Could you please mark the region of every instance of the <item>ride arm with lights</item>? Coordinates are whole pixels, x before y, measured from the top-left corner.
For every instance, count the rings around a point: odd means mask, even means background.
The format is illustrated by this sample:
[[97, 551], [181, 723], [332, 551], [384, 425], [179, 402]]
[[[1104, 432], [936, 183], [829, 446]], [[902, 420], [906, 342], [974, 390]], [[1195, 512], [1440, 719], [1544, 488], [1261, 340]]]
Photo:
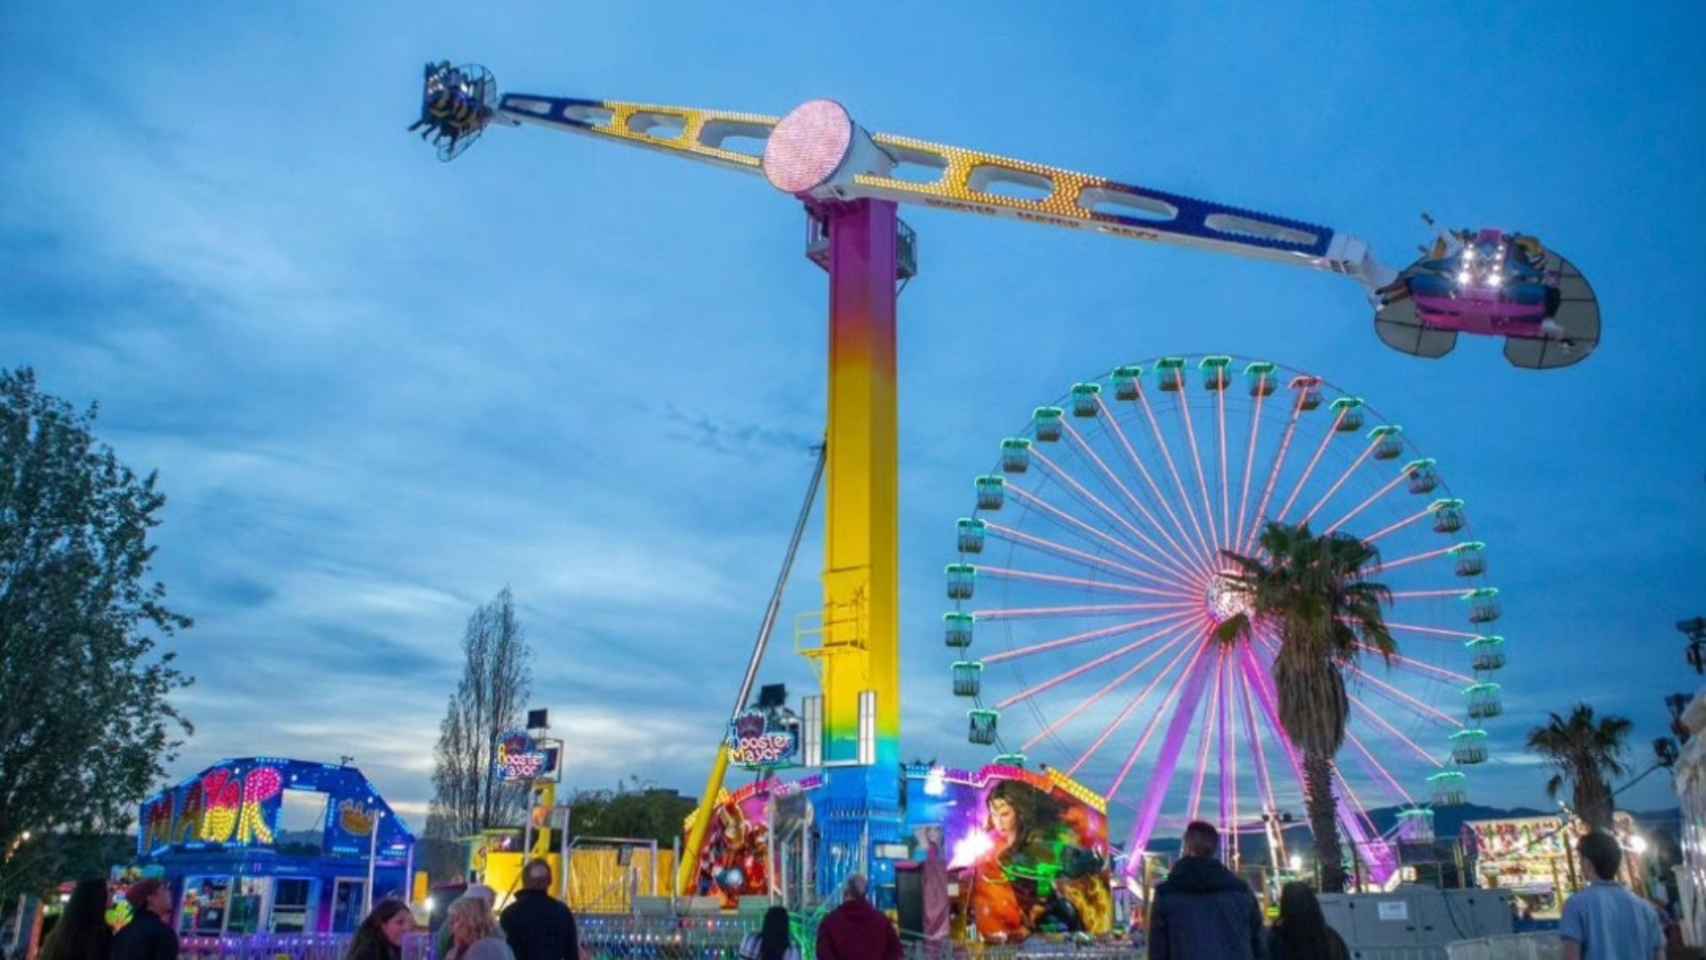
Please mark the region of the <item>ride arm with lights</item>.
[[[783, 119], [765, 115], [518, 93], [502, 95], [493, 117], [513, 125], [528, 124], [619, 142], [768, 178], [779, 188], [813, 201], [830, 202], [873, 198], [1008, 218], [1304, 266], [1352, 277], [1370, 292], [1393, 279], [1397, 273], [1379, 263], [1362, 241], [1321, 226], [1003, 156], [895, 135], [865, 132], [835, 103], [816, 100]], [[762, 153], [730, 149], [730, 140], [761, 143]], [[1005, 186], [1037, 195], [1032, 200], [995, 192]], [[924, 180], [896, 176], [902, 170], [934, 173]]]
[[[773, 185], [813, 206], [876, 199], [1007, 218], [1308, 267], [1349, 277], [1360, 285], [1375, 311], [1376, 332], [1388, 346], [1416, 356], [1439, 357], [1453, 349], [1458, 332], [1506, 337], [1506, 358], [1516, 366], [1544, 368], [1576, 364], [1598, 345], [1598, 300], [1578, 270], [1560, 255], [1549, 255], [1544, 265], [1546, 302], [1568, 307], [1553, 323], [1543, 323], [1522, 305], [1512, 311], [1500, 298], [1442, 305], [1409, 302], [1408, 282], [1417, 269], [1395, 270], [1382, 264], [1363, 241], [1331, 228], [1003, 156], [889, 134], [866, 132], [834, 101], [809, 101], [782, 118], [767, 115], [531, 94], [496, 95], [495, 82], [482, 66], [429, 68], [422, 113], [442, 160], [457, 157], [492, 122], [535, 125], [623, 143], [768, 178]], [[1470, 232], [1440, 235], [1450, 256]], [[449, 111], [441, 91], [447, 87], [462, 91]], [[740, 140], [754, 149], [734, 149]]]

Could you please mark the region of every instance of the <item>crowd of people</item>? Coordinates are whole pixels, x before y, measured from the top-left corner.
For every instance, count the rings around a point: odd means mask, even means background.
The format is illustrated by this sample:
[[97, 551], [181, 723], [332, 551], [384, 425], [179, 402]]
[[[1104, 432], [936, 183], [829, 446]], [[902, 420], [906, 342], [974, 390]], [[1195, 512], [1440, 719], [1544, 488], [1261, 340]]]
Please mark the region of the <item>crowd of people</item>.
[[[1214, 825], [1199, 821], [1186, 827], [1180, 858], [1154, 893], [1146, 929], [1136, 936], [1151, 960], [1351, 960], [1345, 940], [1328, 924], [1313, 889], [1296, 881], [1282, 887], [1277, 920], [1268, 927], [1253, 889], [1219, 860], [1220, 836]], [[495, 891], [474, 884], [452, 903], [435, 942], [433, 960], [582, 960], [575, 918], [567, 905], [550, 896], [552, 869], [544, 860], [535, 860], [524, 866], [521, 889], [500, 915], [494, 912]], [[1657, 909], [1616, 881], [1622, 858], [1621, 845], [1607, 833], [1591, 832], [1576, 847], [1589, 884], [1566, 901], [1559, 927], [1565, 960], [1657, 960], [1698, 955], [1672, 937]], [[63, 914], [41, 947], [38, 960], [177, 960], [180, 942], [170, 923], [173, 905], [170, 888], [157, 879], [138, 880], [125, 891], [133, 919], [114, 935], [107, 923], [108, 891], [104, 880], [79, 881], [69, 896]], [[843, 902], [819, 924], [815, 945], [819, 960], [900, 960], [903, 949], [892, 921], [868, 900], [866, 878], [853, 874], [843, 885]], [[357, 930], [343, 960], [401, 960], [404, 937], [415, 928], [414, 916], [402, 900], [386, 899], [374, 906]], [[767, 910], [759, 930], [746, 937], [739, 950], [740, 960], [800, 960], [788, 912], [778, 905]]]
[[[1278, 921], [1264, 929], [1261, 909], [1251, 887], [1219, 861], [1219, 834], [1214, 826], [1201, 821], [1189, 824], [1183, 838], [1183, 854], [1154, 894], [1146, 935], [1149, 960], [1350, 960], [1351, 953], [1341, 935], [1328, 925], [1314, 890], [1302, 882], [1287, 883], [1281, 890]], [[1700, 952], [1684, 945], [1656, 908], [1617, 881], [1623, 850], [1614, 837], [1596, 830], [1582, 837], [1576, 848], [1589, 884], [1566, 900], [1559, 928], [1564, 960], [1671, 960], [1701, 956]]]
[[[524, 867], [521, 889], [500, 915], [494, 912], [495, 892], [485, 885], [473, 885], [452, 903], [435, 940], [434, 960], [581, 960], [576, 921], [567, 905], [551, 897], [552, 869], [544, 860], [534, 860]], [[37, 960], [177, 960], [180, 943], [171, 925], [173, 902], [170, 886], [150, 877], [132, 884], [125, 893], [133, 918], [114, 935], [107, 922], [108, 890], [106, 881], [92, 878], [76, 884], [57, 923], [43, 942]], [[405, 901], [389, 897], [376, 903], [357, 929], [342, 960], [402, 960], [404, 938], [416, 928], [415, 917]]]

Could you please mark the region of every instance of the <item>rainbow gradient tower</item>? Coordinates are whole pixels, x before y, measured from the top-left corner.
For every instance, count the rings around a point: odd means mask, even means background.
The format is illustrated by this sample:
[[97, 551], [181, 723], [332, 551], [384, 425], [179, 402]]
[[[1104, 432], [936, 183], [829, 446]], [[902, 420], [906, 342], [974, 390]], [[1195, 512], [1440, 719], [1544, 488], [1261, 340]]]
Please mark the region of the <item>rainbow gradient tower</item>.
[[811, 631], [817, 642], [798, 645], [820, 667], [823, 723], [822, 760], [827, 782], [819, 804], [818, 890], [829, 892], [850, 872], [867, 872], [878, 892], [893, 883], [893, 865], [874, 854], [875, 846], [898, 839], [901, 833], [898, 596], [898, 450], [896, 322], [899, 222], [893, 200], [839, 198], [837, 183], [871, 163], [869, 138], [838, 103], [820, 100], [803, 104], [777, 124], [767, 141], [763, 170], [774, 186], [803, 200], [828, 234], [827, 267], [830, 275], [825, 563], [821, 622]]

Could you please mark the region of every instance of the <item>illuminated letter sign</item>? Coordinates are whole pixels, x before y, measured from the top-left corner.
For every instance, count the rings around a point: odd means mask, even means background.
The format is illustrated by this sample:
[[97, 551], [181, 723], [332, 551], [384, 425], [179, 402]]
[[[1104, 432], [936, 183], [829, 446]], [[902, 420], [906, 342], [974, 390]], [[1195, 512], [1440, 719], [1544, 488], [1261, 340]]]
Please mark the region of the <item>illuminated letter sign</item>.
[[237, 843], [244, 845], [256, 844], [269, 845], [273, 842], [273, 836], [264, 813], [264, 803], [280, 795], [283, 780], [275, 769], [268, 767], [259, 767], [250, 772], [244, 780], [242, 805], [237, 830]]
[[214, 769], [203, 778], [201, 786], [204, 810], [201, 823], [200, 837], [203, 841], [222, 844], [229, 840], [236, 826], [239, 809], [240, 787], [238, 780], [226, 769]]
[[749, 767], [771, 767], [783, 764], [795, 755], [798, 744], [794, 730], [782, 724], [781, 719], [770, 711], [760, 708], [751, 708], [737, 716], [730, 725], [727, 740], [733, 762]]

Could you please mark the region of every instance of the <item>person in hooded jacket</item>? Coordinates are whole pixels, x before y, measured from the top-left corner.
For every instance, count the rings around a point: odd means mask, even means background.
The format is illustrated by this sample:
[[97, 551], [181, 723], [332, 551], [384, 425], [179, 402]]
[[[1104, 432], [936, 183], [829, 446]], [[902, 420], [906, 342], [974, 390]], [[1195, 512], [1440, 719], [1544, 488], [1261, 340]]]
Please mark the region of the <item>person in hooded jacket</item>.
[[867, 900], [867, 879], [861, 874], [852, 874], [845, 881], [843, 903], [825, 917], [819, 927], [816, 943], [816, 957], [820, 960], [901, 960], [902, 948], [893, 923]]
[[1262, 960], [1265, 955], [1261, 910], [1251, 888], [1218, 860], [1219, 832], [1207, 822], [1197, 821], [1188, 824], [1183, 841], [1183, 855], [1155, 892], [1150, 912], [1148, 947], [1150, 960]]

